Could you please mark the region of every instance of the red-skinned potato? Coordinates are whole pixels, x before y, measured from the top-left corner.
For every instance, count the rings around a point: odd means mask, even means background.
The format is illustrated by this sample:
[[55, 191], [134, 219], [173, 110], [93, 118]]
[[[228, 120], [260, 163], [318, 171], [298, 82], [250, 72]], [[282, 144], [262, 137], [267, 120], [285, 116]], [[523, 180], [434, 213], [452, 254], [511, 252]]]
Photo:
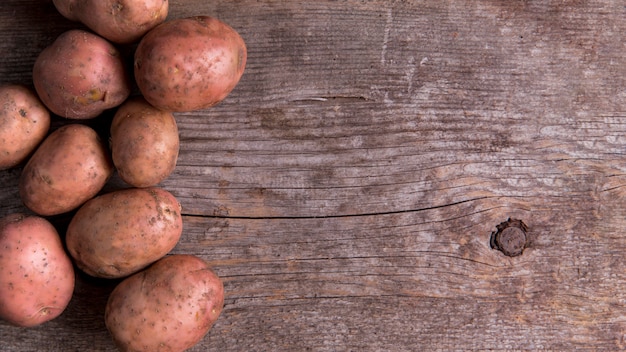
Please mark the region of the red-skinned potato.
[[90, 127], [79, 124], [69, 124], [54, 131], [44, 140], [23, 168], [19, 183], [19, 192], [24, 205], [39, 215], [47, 216], [65, 213], [77, 208], [93, 197], [101, 190], [112, 175], [114, 170], [109, 153], [96, 132]]
[[16, 213], [6, 216], [0, 220], [0, 318], [14, 325], [25, 327], [31, 327], [39, 325], [56, 318], [63, 312], [69, 303], [73, 293], [75, 281], [74, 270], [70, 259], [65, 252], [60, 238], [55, 228], [48, 221], [41, 217]]
[[175, 168], [179, 151], [179, 135], [175, 119], [172, 113], [157, 109], [140, 97], [129, 99], [119, 107], [113, 119], [110, 130], [110, 144], [113, 162], [121, 179], [135, 187], [148, 187], [156, 185], [168, 177]]
[[206, 334], [218, 318], [223, 308], [224, 300], [224, 288], [220, 279], [201, 258], [190, 255], [171, 255], [160, 260], [145, 270], [125, 279], [113, 291], [109, 297], [105, 311], [105, 323], [115, 343], [121, 351], [158, 351], [181, 352], [197, 344]]
[[131, 43], [136, 41], [140, 38], [149, 30], [164, 21], [168, 14], [168, 0], [52, 0], [60, 14], [68, 19], [81, 22], [96, 33], [110, 41], [117, 43]]
[[12, 84], [0, 86], [0, 170], [11, 168], [16, 166], [27, 159], [46, 136], [50, 125], [50, 115], [47, 109], [41, 102], [35, 93], [23, 85]]
[[78, 268], [91, 276], [105, 278], [121, 278], [132, 274], [144, 268], [164, 256], [175, 247], [182, 233], [183, 226], [180, 205], [174, 196], [166, 190], [158, 188], [131, 188], [106, 193], [88, 201], [78, 210], [70, 222], [66, 234], [66, 245]]
[[75, 29], [63, 33], [49, 46], [42, 50], [34, 63], [32, 75], [35, 89], [41, 100], [52, 112], [60, 116], [72, 119], [88, 119], [96, 117], [106, 110], [119, 106], [130, 94], [130, 79], [121, 54], [113, 45], [103, 38], [95, 34], [82, 30]]
[[197, 16], [189, 18], [176, 19], [164, 22], [150, 31], [141, 39], [135, 53], [134, 70], [136, 82], [142, 94], [149, 103], [158, 108], [167, 111], [180, 112], [197, 110], [207, 108], [220, 102], [232, 91], [239, 81], [244, 71], [247, 57], [247, 49], [241, 36], [232, 28], [218, 19], [206, 16]]

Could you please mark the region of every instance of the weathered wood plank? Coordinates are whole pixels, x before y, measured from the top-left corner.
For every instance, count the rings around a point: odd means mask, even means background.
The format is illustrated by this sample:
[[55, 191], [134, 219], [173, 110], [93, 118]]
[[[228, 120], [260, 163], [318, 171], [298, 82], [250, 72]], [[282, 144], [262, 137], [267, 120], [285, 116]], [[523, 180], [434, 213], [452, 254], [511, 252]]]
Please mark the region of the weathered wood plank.
[[[226, 284], [226, 308], [211, 333], [193, 352], [209, 349], [234, 351], [603, 350], [626, 350], [624, 239], [626, 167], [626, 61], [623, 56], [626, 7], [618, 1], [345, 1], [295, 2], [242, 0], [237, 2], [171, 1], [171, 18], [203, 13], [216, 15], [237, 29], [248, 43], [249, 61], [245, 76], [227, 100], [210, 110], [177, 115], [182, 142], [178, 166], [173, 175], [161, 185], [177, 195], [184, 207], [185, 234], [174, 252], [196, 254], [210, 261]], [[35, 329], [18, 329], [0, 322], [0, 340], [4, 351], [115, 350], [102, 322], [103, 305], [115, 282], [92, 280], [80, 274], [75, 298], [63, 317]], [[63, 31], [76, 26], [57, 15], [50, 1], [7, 1], [0, 5], [0, 82], [30, 82], [30, 68], [40, 50]], [[532, 242], [522, 256], [510, 258], [490, 248], [489, 238], [496, 225], [512, 216], [527, 223]], [[16, 188], [18, 169], [0, 172], [0, 215], [23, 210]], [[62, 230], [69, 215], [53, 219]], [[106, 136], [106, 117], [95, 125]], [[123, 186], [115, 177], [106, 190]]]

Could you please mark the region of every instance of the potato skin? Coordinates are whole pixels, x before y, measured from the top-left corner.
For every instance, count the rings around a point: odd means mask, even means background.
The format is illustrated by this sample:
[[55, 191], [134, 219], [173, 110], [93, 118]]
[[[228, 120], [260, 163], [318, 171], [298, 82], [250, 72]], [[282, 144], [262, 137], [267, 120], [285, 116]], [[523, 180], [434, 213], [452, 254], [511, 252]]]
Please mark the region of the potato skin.
[[41, 100], [52, 112], [60, 116], [72, 119], [89, 119], [98, 116], [105, 110], [117, 107], [130, 95], [130, 79], [121, 54], [114, 46], [103, 38], [87, 31], [75, 29], [63, 33], [49, 46], [42, 51], [35, 61], [32, 72], [35, 89]]
[[69, 303], [73, 293], [75, 281], [74, 270], [70, 259], [65, 252], [60, 238], [55, 228], [45, 219], [37, 216], [14, 213], [6, 216], [0, 220], [0, 317], [12, 324], [24, 327], [31, 327], [42, 324], [59, 316], [65, 309]]
[[170, 255], [160, 260], [145, 270], [125, 279], [113, 291], [109, 297], [105, 311], [105, 323], [116, 344], [121, 351], [168, 351], [172, 352], [183, 351], [197, 344], [206, 334], [218, 318], [224, 306], [224, 288], [220, 279], [201, 258], [190, 255]]
[[50, 125], [50, 115], [48, 110], [41, 102], [35, 93], [23, 85], [9, 84], [0, 86], [0, 170], [8, 169], [16, 166], [26, 160], [47, 135]]
[[113, 173], [113, 165], [108, 151], [103, 144], [96, 132], [88, 126], [77, 124], [69, 124], [54, 131], [44, 140], [23, 168], [19, 183], [19, 192], [24, 205], [39, 215], [47, 216], [65, 213], [77, 208], [89, 199], [94, 197], [104, 186]]
[[134, 70], [136, 82], [145, 99], [155, 107], [167, 111], [180, 112], [204, 109], [219, 103], [233, 90], [243, 74], [247, 58], [247, 51], [244, 41], [234, 29], [217, 19], [207, 16], [188, 17], [164, 22], [147, 33], [140, 42], [135, 53]]
[[79, 269], [92, 276], [104, 278], [122, 278], [141, 270], [164, 256], [175, 247], [182, 233], [183, 226], [180, 205], [174, 196], [166, 190], [158, 188], [132, 188], [119, 190], [99, 196], [87, 202], [79, 209], [70, 222], [66, 234], [66, 244], [69, 252]]
[[156, 185], [168, 177], [175, 168], [179, 151], [179, 136], [176, 121], [172, 113], [163, 111], [155, 108], [140, 97], [125, 101], [118, 109], [113, 119], [110, 130], [111, 134], [110, 143], [113, 162], [121, 179], [135, 187], [148, 187]]
[[83, 0], [79, 1], [73, 0], [53, 0], [54, 5], [63, 16], [74, 21], [79, 21], [101, 36], [115, 43], [126, 44], [134, 42], [141, 38], [149, 30], [166, 20], [169, 8], [168, 0]]

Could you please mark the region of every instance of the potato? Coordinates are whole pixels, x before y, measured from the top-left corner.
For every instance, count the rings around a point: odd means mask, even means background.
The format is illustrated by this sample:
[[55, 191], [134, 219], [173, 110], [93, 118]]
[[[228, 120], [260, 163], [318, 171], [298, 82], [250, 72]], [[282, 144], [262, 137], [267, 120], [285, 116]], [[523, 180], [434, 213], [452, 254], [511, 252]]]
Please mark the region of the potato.
[[47, 135], [50, 125], [50, 114], [34, 92], [22, 85], [12, 84], [0, 85], [0, 170], [14, 167], [26, 160]]
[[49, 216], [65, 213], [77, 208], [89, 199], [94, 197], [104, 186], [113, 173], [114, 169], [109, 153], [97, 134], [92, 128], [79, 124], [69, 124], [54, 131], [44, 140], [24, 167], [19, 182], [19, 192], [24, 205], [39, 215]]
[[164, 256], [175, 247], [182, 233], [181, 206], [172, 194], [161, 188], [131, 188], [116, 191], [99, 196], [87, 202], [79, 209], [70, 222], [66, 234], [66, 244], [69, 252], [79, 269], [92, 276], [104, 278], [121, 278], [132, 274], [144, 268]]
[[65, 252], [60, 238], [55, 228], [45, 219], [37, 216], [15, 213], [0, 219], [0, 317], [10, 323], [21, 327], [31, 327], [42, 324], [59, 316], [65, 309], [69, 303], [73, 293], [75, 281], [74, 270], [70, 259]]
[[60, 116], [73, 119], [87, 119], [96, 117], [104, 111], [119, 106], [130, 94], [130, 77], [128, 73], [121, 54], [113, 45], [101, 37], [86, 31], [75, 29], [63, 33], [49, 46], [42, 50], [34, 63], [32, 75], [35, 88], [42, 102], [54, 113]]
[[115, 288], [109, 297], [105, 311], [105, 323], [116, 344], [121, 351], [168, 351], [172, 352], [183, 351], [197, 344], [206, 334], [218, 318], [223, 308], [224, 300], [224, 288], [220, 279], [201, 258], [189, 255], [171, 255], [160, 260], [147, 269], [124, 280]]
[[233, 90], [243, 74], [247, 57], [247, 51], [244, 41], [234, 29], [217, 19], [206, 16], [199, 16], [188, 18], [176, 19], [162, 23], [147, 33], [139, 43], [134, 58], [135, 78], [140, 91], [149, 103], [162, 110], [178, 112], [189, 111], [207, 108], [220, 102]]
[[149, 30], [164, 21], [168, 14], [168, 0], [53, 0], [54, 5], [63, 16], [73, 21], [79, 21], [101, 36], [115, 43], [128, 43], [135, 42]]
[[168, 177], [175, 168], [179, 151], [179, 137], [176, 122], [172, 113], [160, 110], [147, 103], [143, 98], [139, 97], [127, 101], [120, 106], [113, 119], [110, 130], [111, 134], [110, 143], [113, 162], [121, 179], [134, 187], [147, 187], [156, 185]]

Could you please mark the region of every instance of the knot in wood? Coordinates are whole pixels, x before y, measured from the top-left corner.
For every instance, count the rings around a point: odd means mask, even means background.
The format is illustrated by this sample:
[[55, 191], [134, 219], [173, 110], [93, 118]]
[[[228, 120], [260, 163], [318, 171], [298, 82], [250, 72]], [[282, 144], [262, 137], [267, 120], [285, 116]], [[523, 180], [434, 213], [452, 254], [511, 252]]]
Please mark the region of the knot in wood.
[[517, 256], [522, 254], [524, 249], [528, 246], [527, 226], [520, 220], [509, 218], [507, 221], [503, 222], [496, 226], [497, 230], [491, 234], [490, 244], [493, 249], [499, 250], [504, 254], [511, 257]]

